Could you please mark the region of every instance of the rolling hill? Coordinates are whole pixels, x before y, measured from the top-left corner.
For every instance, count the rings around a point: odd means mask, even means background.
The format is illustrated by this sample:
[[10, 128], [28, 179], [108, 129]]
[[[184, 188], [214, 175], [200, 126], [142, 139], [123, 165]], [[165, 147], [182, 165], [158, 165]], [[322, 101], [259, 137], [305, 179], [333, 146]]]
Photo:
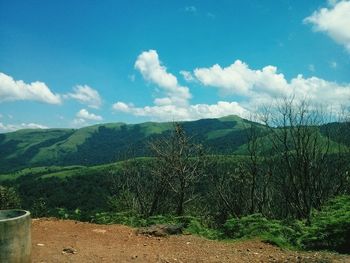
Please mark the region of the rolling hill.
[[[167, 133], [172, 129], [173, 124], [169, 122], [167, 123], [145, 122], [147, 123], [135, 124], [113, 123], [90, 126], [79, 129], [32, 129], [20, 130], [15, 132], [0, 134], [0, 172], [12, 171], [28, 167], [58, 165], [93, 165], [113, 162], [127, 158], [131, 151], [137, 156], [149, 156], [150, 154], [146, 146], [149, 141]], [[236, 116], [230, 116], [225, 118], [215, 119], [206, 119], [182, 123], [187, 133], [197, 141], [202, 143], [216, 153], [220, 153], [231, 154], [238, 150], [245, 142], [244, 130], [249, 124], [249, 122]], [[229, 148], [227, 142], [230, 141]]]
[[[27, 129], [9, 133], [0, 134], [0, 172], [2, 173], [14, 171], [29, 167], [48, 166], [54, 165], [59, 166], [82, 165], [86, 166], [110, 163], [120, 160], [126, 159], [131, 156], [151, 156], [147, 146], [149, 141], [169, 133], [173, 126], [171, 122], [160, 123], [154, 122], [148, 122], [137, 124], [113, 123], [96, 125], [77, 129]], [[213, 119], [205, 119], [194, 121], [182, 122], [184, 129], [195, 141], [204, 145], [208, 152], [216, 154], [245, 154], [245, 145], [247, 141], [247, 130], [252, 123], [259, 129], [263, 141], [267, 131], [263, 125], [246, 120], [236, 116], [228, 116], [223, 118]], [[325, 133], [326, 127], [320, 128], [321, 133]], [[341, 124], [329, 124], [333, 126], [342, 127]], [[338, 140], [335, 134], [333, 140]], [[268, 147], [269, 141], [264, 144]]]

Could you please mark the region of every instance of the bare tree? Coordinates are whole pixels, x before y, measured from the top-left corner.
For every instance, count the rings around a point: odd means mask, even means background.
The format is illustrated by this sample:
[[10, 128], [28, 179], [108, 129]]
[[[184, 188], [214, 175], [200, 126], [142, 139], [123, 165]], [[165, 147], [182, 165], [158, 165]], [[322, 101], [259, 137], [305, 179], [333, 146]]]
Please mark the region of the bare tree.
[[[245, 131], [247, 142], [246, 147], [249, 158], [241, 163], [241, 168], [242, 176], [248, 177], [248, 182], [250, 190], [250, 194], [249, 198], [250, 204], [249, 212], [250, 214], [258, 212], [267, 215], [270, 211], [271, 195], [270, 191], [271, 177], [271, 168], [269, 164], [270, 158], [266, 156], [266, 150], [263, 144], [262, 138], [267, 134], [267, 129], [258, 123], [251, 121], [245, 126]], [[259, 116], [256, 114], [251, 116], [250, 120], [257, 120]]]
[[266, 158], [262, 153], [263, 145], [262, 136], [268, 132], [264, 125], [252, 121], [258, 119], [256, 115], [251, 115], [251, 121], [246, 121], [244, 127], [244, 133], [246, 137], [246, 147], [247, 155], [243, 157], [213, 157], [209, 167], [208, 166], [211, 181], [210, 182], [213, 187], [213, 198], [217, 200], [218, 204], [224, 214], [237, 217], [258, 212], [266, 215], [270, 214], [271, 195], [270, 192], [271, 173], [264, 162]]
[[242, 162], [234, 161], [230, 158], [226, 156], [215, 156], [207, 167], [209, 175], [210, 183], [212, 187], [211, 199], [215, 201], [220, 211], [217, 211], [224, 216], [224, 222], [228, 215], [229, 216], [239, 218], [247, 212], [249, 208], [249, 179], [248, 177], [242, 168]]
[[[109, 199], [109, 206], [114, 210], [131, 211], [143, 216], [148, 216], [152, 198], [151, 193], [151, 189], [153, 189], [155, 182], [150, 173], [152, 162], [146, 160], [134, 157], [135, 155], [131, 148], [129, 149], [126, 154], [125, 160], [118, 163], [118, 170], [114, 170], [110, 172], [108, 178], [110, 191], [111, 195]], [[131, 156], [131, 159], [126, 158]]]
[[309, 218], [312, 208], [318, 208], [330, 195], [329, 191], [330, 179], [328, 175], [329, 166], [327, 165], [330, 146], [330, 139], [328, 134], [322, 135], [319, 130], [319, 126], [327, 122], [324, 112], [304, 101], [298, 102], [293, 99], [285, 99], [277, 105], [275, 109], [268, 110], [264, 115], [264, 121], [266, 126], [270, 128], [270, 141], [275, 153], [273, 157], [277, 168], [280, 179], [280, 184], [287, 210], [285, 215], [292, 215], [301, 218]]
[[150, 143], [150, 146], [157, 160], [157, 164], [155, 167], [154, 174], [157, 174], [161, 184], [159, 188], [155, 190], [154, 202], [159, 198], [159, 194], [156, 192], [161, 192], [165, 183], [169, 186], [172, 192], [175, 193], [177, 199], [176, 204], [176, 214], [180, 216], [184, 214], [184, 206], [196, 198], [194, 191], [194, 187], [196, 183], [203, 174], [204, 158], [203, 146], [192, 143], [190, 138], [186, 134], [180, 123], [174, 123], [174, 129], [169, 136], [158, 139]]

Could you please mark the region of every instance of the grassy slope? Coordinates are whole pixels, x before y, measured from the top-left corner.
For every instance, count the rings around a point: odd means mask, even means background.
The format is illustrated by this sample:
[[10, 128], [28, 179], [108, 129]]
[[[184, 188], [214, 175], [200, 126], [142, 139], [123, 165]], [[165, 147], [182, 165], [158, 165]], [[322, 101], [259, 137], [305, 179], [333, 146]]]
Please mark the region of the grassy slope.
[[[127, 158], [131, 151], [135, 156], [149, 156], [147, 145], [148, 141], [172, 130], [172, 122], [165, 123], [147, 122], [145, 123], [127, 125], [123, 123], [110, 123], [81, 128], [77, 130], [69, 129], [25, 130], [4, 134], [0, 134], [0, 173], [6, 173], [28, 167], [49, 166], [54, 165], [58, 166], [81, 165], [87, 166], [108, 163]], [[251, 123], [236, 116], [228, 116], [217, 119], [206, 119], [182, 123], [187, 133], [197, 141], [201, 143], [211, 152], [217, 154], [246, 154], [246, 130]], [[262, 136], [262, 145], [266, 148], [270, 148], [271, 146], [266, 136]], [[267, 131], [263, 125], [255, 123], [261, 131]], [[326, 134], [323, 128], [322, 133]]]
[[[16, 170], [27, 167], [43, 166], [50, 165], [64, 165], [80, 164], [89, 165], [110, 162], [114, 161], [118, 159], [117, 154], [125, 154], [132, 147], [139, 147], [137, 156], [148, 155], [144, 151], [146, 141], [165, 132], [169, 131], [172, 127], [172, 123], [163, 123], [148, 122], [140, 124], [128, 125], [121, 123], [114, 123], [98, 125], [83, 128], [76, 130], [71, 129], [21, 130], [12, 133], [0, 134], [0, 171], [4, 172]], [[209, 140], [213, 138], [219, 138], [223, 137], [236, 129], [241, 129], [242, 124], [234, 128], [235, 124], [242, 122], [242, 119], [233, 116], [230, 121], [223, 119], [227, 124], [225, 129], [219, 129], [217, 133], [223, 133], [215, 136], [217, 126], [220, 125], [221, 120], [202, 120], [195, 122], [183, 122], [187, 129], [202, 140]], [[95, 162], [89, 154], [94, 151], [95, 156], [102, 156]]]
[[[98, 174], [96, 173], [105, 175], [112, 171], [115, 171], [121, 168], [121, 167], [125, 161], [112, 162], [112, 163], [92, 166], [86, 167], [88, 166], [73, 165], [75, 166], [48, 166], [29, 168], [25, 168], [21, 170], [7, 173], [0, 174], [0, 183], [6, 181], [12, 181], [17, 179], [21, 177], [29, 176], [35, 178], [35, 179], [40, 178], [44, 179], [52, 177], [63, 178], [81, 175]], [[234, 155], [230, 156], [221, 156], [220, 162], [225, 162], [229, 163], [236, 162], [244, 160], [247, 156]], [[152, 159], [152, 157], [138, 157], [137, 160], [144, 161], [148, 161]], [[210, 158], [217, 158], [215, 155]]]

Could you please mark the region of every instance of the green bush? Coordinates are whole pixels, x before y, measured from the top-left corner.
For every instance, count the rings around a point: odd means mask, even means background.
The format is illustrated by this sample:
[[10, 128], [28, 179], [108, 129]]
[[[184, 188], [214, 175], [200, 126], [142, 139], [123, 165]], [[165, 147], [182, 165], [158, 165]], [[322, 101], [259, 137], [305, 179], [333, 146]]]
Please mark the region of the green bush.
[[219, 239], [222, 237], [222, 233], [218, 230], [210, 228], [206, 226], [197, 219], [191, 219], [185, 229], [185, 232], [197, 235], [210, 239]]
[[277, 220], [273, 220], [267, 219], [260, 214], [252, 214], [238, 219], [234, 218], [227, 220], [224, 226], [224, 235], [229, 238], [252, 238], [256, 237], [260, 238], [264, 241], [280, 246], [285, 247], [292, 247], [297, 245], [297, 241], [298, 237], [302, 234], [302, 227], [296, 222], [285, 222]]
[[133, 214], [129, 212], [99, 212], [101, 213], [97, 213], [92, 216], [91, 217], [91, 222], [99, 224], [121, 224], [130, 226], [135, 227], [142, 227], [147, 225], [147, 220], [139, 216]]
[[[49, 216], [49, 211], [47, 203], [47, 199], [45, 198], [37, 198], [33, 203], [32, 207], [30, 208], [32, 216], [35, 218], [40, 217], [44, 217]], [[59, 215], [60, 217], [60, 214]]]
[[11, 209], [20, 208], [21, 206], [21, 201], [15, 189], [10, 187], [5, 187], [0, 185], [0, 210], [5, 209]]
[[311, 220], [311, 226], [306, 228], [305, 234], [300, 239], [301, 246], [307, 249], [327, 249], [345, 253], [350, 253], [350, 195], [346, 196], [340, 196], [331, 200], [323, 207], [321, 211], [317, 211], [313, 212]]
[[157, 216], [152, 216], [147, 218], [146, 221], [147, 226], [159, 224], [177, 224], [178, 222], [178, 221], [175, 217], [171, 216], [159, 215], [155, 215]]

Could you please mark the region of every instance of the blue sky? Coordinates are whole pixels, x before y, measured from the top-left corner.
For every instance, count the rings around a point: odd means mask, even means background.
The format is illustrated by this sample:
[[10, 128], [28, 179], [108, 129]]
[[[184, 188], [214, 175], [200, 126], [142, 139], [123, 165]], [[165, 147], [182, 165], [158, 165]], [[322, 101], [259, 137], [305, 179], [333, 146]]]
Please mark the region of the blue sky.
[[350, 1], [323, 0], [295, 1], [290, 0], [208, 1], [201, 0], [183, 1], [120, 1], [78, 1], [0, 0], [0, 132], [33, 127], [79, 127], [97, 123], [121, 121], [131, 123], [146, 121], [187, 120], [236, 114], [244, 117], [256, 108], [277, 98], [293, 94], [300, 98], [308, 96], [313, 100], [336, 107], [350, 102]]

